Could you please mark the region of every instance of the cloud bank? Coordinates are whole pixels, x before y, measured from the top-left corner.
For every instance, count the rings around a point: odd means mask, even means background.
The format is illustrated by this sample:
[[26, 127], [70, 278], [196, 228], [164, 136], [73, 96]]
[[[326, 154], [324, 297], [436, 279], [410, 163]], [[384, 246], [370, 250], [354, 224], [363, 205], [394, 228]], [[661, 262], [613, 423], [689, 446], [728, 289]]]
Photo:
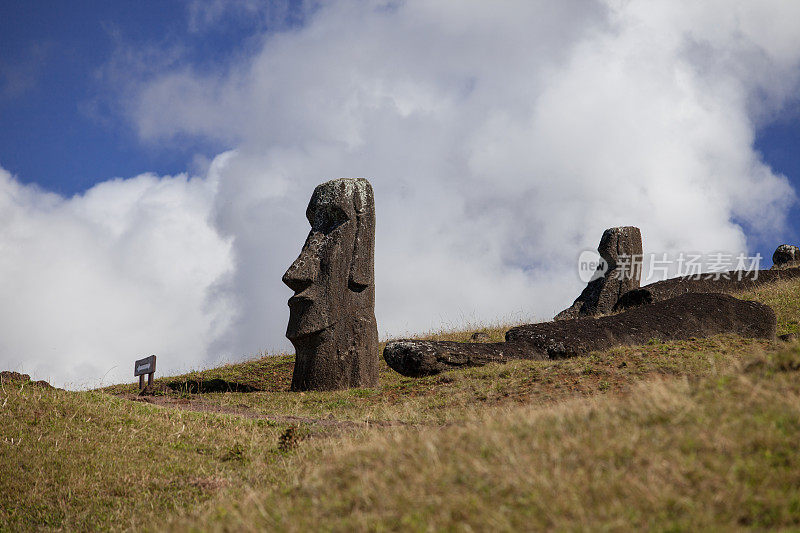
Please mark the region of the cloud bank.
[[212, 306], [206, 305], [210, 288], [232, 269], [231, 242], [221, 237], [208, 220], [216, 187], [212, 180], [190, 179], [184, 176], [158, 178], [150, 175], [101, 183], [79, 196], [68, 199], [20, 184], [0, 168], [0, 294], [4, 303], [0, 310], [0, 365], [4, 369], [20, 370], [62, 386], [81, 387], [130, 380], [134, 360], [155, 352], [165, 360], [164, 368], [183, 369], [207, 355], [208, 344], [227, 327], [228, 316], [221, 298]]
[[9, 314], [0, 326], [1, 363], [65, 378], [73, 357], [94, 368], [123, 363], [153, 352], [186, 366], [290, 347], [283, 338], [290, 292], [279, 280], [298, 252], [308, 229], [303, 210], [316, 183], [342, 176], [368, 176], [375, 189], [377, 219], [376, 270], [378, 327], [384, 336], [473, 322], [513, 318], [545, 319], [570, 303], [582, 286], [575, 265], [579, 251], [595, 248], [604, 228], [633, 224], [641, 227], [646, 251], [745, 251], [760, 239], [779, 240], [795, 195], [786, 178], [773, 172], [752, 148], [756, 127], [773, 119], [797, 94], [800, 69], [800, 36], [791, 22], [800, 19], [800, 5], [780, 1], [642, 2], [604, 1], [540, 2], [377, 2], [346, 0], [316, 6], [303, 16], [304, 26], [264, 35], [256, 51], [214, 71], [176, 63], [141, 80], [127, 80], [128, 116], [144, 142], [163, 142], [190, 136], [227, 143], [237, 148], [215, 157], [203, 174], [195, 178], [142, 176], [97, 185], [83, 196], [66, 200], [21, 186], [5, 173], [0, 195], [20, 230], [2, 238], [2, 295], [27, 311]]

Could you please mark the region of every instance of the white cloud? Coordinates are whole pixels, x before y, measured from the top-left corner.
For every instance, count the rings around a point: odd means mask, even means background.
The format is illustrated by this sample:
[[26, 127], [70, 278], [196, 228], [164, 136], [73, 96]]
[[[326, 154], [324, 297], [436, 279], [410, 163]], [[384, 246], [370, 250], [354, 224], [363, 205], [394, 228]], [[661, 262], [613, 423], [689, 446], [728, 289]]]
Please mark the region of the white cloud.
[[280, 285], [280, 276], [299, 249], [306, 229], [302, 210], [314, 185], [331, 177], [360, 175], [372, 179], [378, 204], [377, 265], [378, 316], [382, 331], [393, 333], [517, 313], [544, 318], [569, 303], [581, 286], [572, 267], [579, 250], [595, 247], [603, 228], [631, 223], [642, 227], [648, 251], [745, 251], [747, 234], [775, 236], [795, 195], [785, 178], [773, 174], [753, 150], [754, 123], [762, 113], [781, 108], [797, 86], [799, 35], [789, 23], [769, 24], [771, 20], [797, 20], [787, 3], [695, 2], [423, 2], [344, 1], [324, 4], [303, 29], [270, 36], [259, 53], [220, 76], [195, 73], [190, 68], [167, 72], [143, 85], [131, 114], [143, 138], [152, 141], [183, 133], [236, 142], [240, 148], [219, 167], [220, 191], [215, 208], [219, 229], [234, 238], [239, 268], [225, 289], [241, 305], [240, 321], [224, 346], [236, 353], [275, 343], [285, 326], [287, 290]]
[[[214, 246], [191, 246], [182, 254], [187, 268], [223, 257], [183, 294], [191, 302], [170, 306], [198, 313], [190, 350], [172, 352], [189, 366], [202, 359], [197, 354], [240, 356], [265, 348], [284, 349], [288, 291], [280, 277], [299, 251], [308, 228], [303, 212], [314, 185], [336, 176], [368, 176], [375, 187], [378, 225], [376, 251], [377, 310], [380, 332], [391, 335], [472, 321], [490, 321], [509, 316], [547, 318], [570, 303], [582, 286], [575, 265], [580, 250], [595, 248], [603, 229], [617, 225], [641, 226], [647, 251], [744, 251], [758, 237], [778, 241], [795, 194], [786, 179], [765, 166], [752, 146], [756, 125], [775, 116], [797, 93], [800, 58], [797, 6], [790, 2], [740, 1], [542, 1], [388, 2], [344, 0], [319, 5], [302, 28], [266, 35], [256, 53], [214, 72], [171, 63], [157, 75], [129, 81], [130, 117], [144, 142], [155, 142], [192, 135], [238, 146], [213, 160], [206, 177], [174, 187], [179, 191], [203, 190], [201, 205], [187, 208]], [[94, 223], [107, 231], [119, 221], [93, 207]], [[188, 333], [172, 331], [147, 344], [180, 343]], [[150, 233], [131, 230], [130, 242], [157, 247]], [[210, 1], [195, 21], [222, 16]], [[221, 310], [230, 310], [230, 328], [203, 329], [207, 321], [224, 327]], [[107, 185], [136, 206], [136, 195], [123, 193], [124, 181]], [[165, 289], [172, 287], [168, 268], [153, 274]], [[228, 241], [235, 268], [227, 269]], [[117, 261], [117, 250], [102, 252]], [[214, 227], [204, 226], [207, 212]]]
[[209, 360], [207, 349], [214, 336], [227, 327], [228, 303], [220, 298], [210, 307], [205, 300], [214, 283], [231, 269], [230, 242], [221, 238], [207, 220], [216, 187], [211, 180], [188, 179], [184, 176], [158, 178], [150, 175], [101, 183], [80, 196], [67, 199], [19, 183], [4, 170], [0, 168], [0, 214], [3, 230], [0, 236], [0, 297], [6, 303], [0, 310], [0, 366], [73, 387], [96, 386], [102, 377], [105, 384], [131, 380], [133, 360], [155, 353], [160, 356], [159, 372], [187, 369], [188, 364]]

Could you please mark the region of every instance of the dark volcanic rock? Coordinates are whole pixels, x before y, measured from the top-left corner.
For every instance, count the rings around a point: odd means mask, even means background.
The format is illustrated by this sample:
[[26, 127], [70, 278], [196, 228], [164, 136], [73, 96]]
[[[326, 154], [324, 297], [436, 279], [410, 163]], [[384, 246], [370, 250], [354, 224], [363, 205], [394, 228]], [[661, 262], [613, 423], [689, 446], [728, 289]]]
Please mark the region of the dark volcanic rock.
[[775, 251], [772, 258], [773, 264], [773, 269], [792, 268], [800, 267], [800, 249], [796, 246], [785, 244], [781, 244]]
[[378, 335], [374, 309], [374, 252], [375, 220], [373, 190], [369, 182], [362, 178], [342, 178], [323, 183], [315, 188], [306, 213], [311, 229], [300, 255], [283, 276], [283, 282], [296, 293], [289, 301], [290, 315], [286, 335], [296, 348], [296, 358], [291, 387], [293, 391], [310, 390], [329, 390], [356, 387], [375, 387], [378, 383]]
[[556, 315], [555, 320], [560, 320], [609, 313], [622, 294], [639, 287], [641, 275], [642, 243], [640, 228], [629, 226], [608, 229], [604, 232], [597, 250], [607, 265], [607, 270], [603, 276], [591, 281], [570, 307]]
[[493, 362], [502, 363], [515, 359], [547, 359], [545, 355], [532, 353], [523, 346], [507, 343], [463, 343], [447, 341], [399, 340], [388, 342], [383, 352], [383, 356], [389, 367], [406, 376], [417, 377], [434, 374], [454, 368], [480, 366]]
[[528, 349], [547, 354], [549, 358], [559, 358], [583, 355], [596, 350], [604, 350], [615, 346], [643, 344], [652, 339], [661, 341], [684, 340], [726, 333], [732, 333], [751, 338], [775, 338], [776, 322], [774, 311], [768, 306], [755, 302], [740, 300], [725, 294], [689, 293], [667, 300], [636, 308], [617, 315], [526, 325], [509, 330], [506, 335], [507, 343], [518, 343], [526, 345]]
[[614, 312], [653, 303], [653, 296], [648, 290], [640, 288], [641, 289], [635, 289], [624, 294], [620, 298], [612, 309]]
[[479, 366], [492, 362], [506, 362], [513, 359], [553, 359], [585, 355], [592, 351], [609, 349], [616, 346], [644, 344], [652, 339], [661, 341], [682, 340], [725, 333], [733, 333], [746, 337], [775, 339], [776, 319], [773, 310], [768, 306], [754, 302], [739, 300], [728, 295], [693, 293], [638, 308], [620, 314], [596, 318], [588, 317], [520, 326], [507, 331], [505, 343], [464, 343], [404, 340], [389, 342], [384, 351], [384, 358], [389, 366], [401, 374], [414, 377], [434, 374], [454, 368], [470, 366]]
[[785, 280], [800, 279], [800, 268], [745, 271], [733, 271], [719, 274], [719, 280], [707, 275], [673, 278], [650, 284], [621, 296], [613, 310], [630, 309], [644, 304], [666, 300], [686, 293], [722, 293], [727, 294], [750, 290], [757, 287]]

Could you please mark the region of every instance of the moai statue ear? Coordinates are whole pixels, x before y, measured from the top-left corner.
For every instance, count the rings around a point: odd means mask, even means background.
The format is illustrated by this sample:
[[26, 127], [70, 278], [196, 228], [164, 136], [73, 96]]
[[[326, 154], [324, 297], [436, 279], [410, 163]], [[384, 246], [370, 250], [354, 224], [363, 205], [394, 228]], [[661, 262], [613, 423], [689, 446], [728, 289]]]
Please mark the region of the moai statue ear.
[[374, 254], [375, 222], [373, 190], [368, 181], [359, 179], [353, 194], [353, 199], [356, 218], [356, 226], [354, 246], [348, 285], [351, 290], [359, 292], [371, 285], [374, 280]]

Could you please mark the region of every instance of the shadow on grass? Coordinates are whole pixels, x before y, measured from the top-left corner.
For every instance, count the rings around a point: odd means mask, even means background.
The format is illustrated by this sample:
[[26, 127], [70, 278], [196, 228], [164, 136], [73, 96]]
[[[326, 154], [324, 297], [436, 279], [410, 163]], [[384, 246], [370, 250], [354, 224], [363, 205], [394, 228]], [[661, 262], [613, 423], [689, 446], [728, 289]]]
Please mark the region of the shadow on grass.
[[168, 382], [167, 386], [175, 391], [185, 392], [193, 394], [225, 392], [256, 392], [262, 390], [246, 384], [229, 381], [218, 378], [204, 380], [179, 380]]

